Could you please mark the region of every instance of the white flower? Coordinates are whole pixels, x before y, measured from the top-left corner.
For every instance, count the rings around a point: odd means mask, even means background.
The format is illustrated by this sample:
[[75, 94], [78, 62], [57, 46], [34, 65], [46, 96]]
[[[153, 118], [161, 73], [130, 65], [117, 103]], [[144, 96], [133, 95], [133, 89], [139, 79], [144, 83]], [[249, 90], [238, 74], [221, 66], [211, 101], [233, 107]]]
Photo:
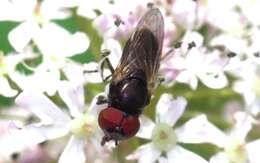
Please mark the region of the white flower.
[[[41, 64], [36, 68], [32, 69], [34, 74], [30, 75], [24, 75], [17, 72], [10, 75], [11, 79], [15, 81], [19, 87], [23, 90], [36, 90], [40, 92], [46, 92], [50, 95], [54, 95], [57, 89], [57, 86], [60, 81], [60, 70], [64, 68], [68, 69], [69, 66], [73, 64], [71, 60], [68, 57], [84, 52], [89, 46], [89, 41], [86, 35], [80, 32], [74, 33], [76, 34], [71, 34], [67, 31], [61, 27], [53, 23], [49, 23], [44, 25], [41, 30], [37, 32], [34, 37], [34, 40], [42, 54], [43, 54], [43, 60]], [[76, 73], [75, 73], [83, 76], [80, 72]]]
[[258, 155], [255, 155], [255, 151], [258, 151], [260, 147], [259, 144], [259, 139], [256, 140], [249, 143], [246, 142], [246, 137], [248, 133], [251, 129], [254, 122], [253, 118], [247, 114], [243, 112], [236, 112], [234, 116], [236, 123], [232, 129], [227, 133], [223, 132], [214, 125], [208, 121], [205, 115], [201, 115], [190, 120], [182, 127], [175, 132], [181, 135], [181, 141], [193, 143], [210, 143], [216, 145], [223, 150], [215, 155], [210, 159], [210, 163], [230, 163], [234, 162], [239, 163], [244, 163], [248, 161], [250, 163], [255, 163], [259, 162], [260, 158]]
[[210, 161], [212, 163], [220, 163], [225, 162], [230, 163], [228, 162], [245, 163], [245, 162], [252, 163], [257, 163], [260, 161], [260, 157], [257, 155], [255, 155], [255, 151], [258, 151], [260, 148], [259, 143], [260, 139], [255, 140], [251, 142], [246, 142], [246, 137], [249, 132], [252, 128], [252, 123], [255, 123], [254, 122], [253, 118], [249, 115], [243, 112], [238, 112], [234, 115], [235, 117], [236, 123], [233, 129], [226, 136], [222, 141], [225, 142], [224, 146], [221, 144], [216, 143], [219, 147], [223, 147], [224, 149], [223, 151], [218, 153], [211, 158]]
[[207, 21], [212, 25], [218, 28], [227, 33], [238, 36], [239, 35], [241, 35], [244, 31], [244, 29], [246, 21], [244, 21], [243, 15], [236, 11], [235, 8], [237, 5], [238, 4], [237, 1], [228, 1], [222, 0], [216, 1], [212, 0], [208, 0], [206, 4], [207, 10]]
[[98, 151], [102, 151], [100, 146], [101, 134], [96, 134], [98, 133], [97, 122], [96, 118], [97, 116], [98, 107], [95, 100], [92, 103], [90, 107], [87, 112], [84, 112], [84, 93], [82, 85], [72, 86], [70, 82], [64, 81], [61, 85], [59, 91], [60, 95], [68, 107], [70, 112], [71, 117], [65, 113], [47, 98], [41, 94], [29, 92], [23, 92], [16, 98], [16, 103], [26, 108], [36, 115], [41, 121], [38, 123], [31, 124], [22, 128], [21, 132], [17, 135], [22, 136], [23, 140], [20, 140], [22, 144], [37, 144], [44, 141], [61, 137], [67, 135], [71, 135], [69, 142], [66, 147], [64, 151], [61, 155], [59, 161], [60, 163], [73, 162], [84, 163], [86, 159], [84, 151], [85, 147], [86, 140], [94, 144], [94, 146], [98, 148]]
[[11, 75], [11, 74], [15, 73], [15, 69], [17, 64], [24, 59], [32, 57], [31, 52], [27, 51], [23, 53], [17, 54], [12, 54], [4, 55], [0, 50], [0, 94], [7, 97], [11, 97], [15, 96], [18, 92], [12, 88], [11, 87], [6, 77]]
[[[135, 0], [129, 2], [127, 6], [126, 6], [124, 1], [120, 0], [121, 1], [116, 1], [114, 4], [104, 1], [91, 4], [94, 6], [89, 5], [89, 4], [84, 6], [92, 7], [92, 9], [90, 10], [85, 10], [87, 9], [81, 10], [86, 12], [83, 16], [89, 17], [87, 12], [92, 11], [97, 10], [101, 12], [102, 14], [96, 17], [93, 22], [94, 25], [100, 35], [106, 38], [113, 38], [122, 39], [122, 37], [125, 41], [133, 31], [141, 16], [147, 11], [147, 6], [146, 8], [148, 1], [146, 0], [141, 1]], [[119, 26], [114, 23], [118, 20], [122, 21]], [[80, 5], [78, 12], [83, 6], [84, 5]], [[79, 15], [83, 15], [80, 12]]]
[[[203, 37], [199, 33], [193, 32], [187, 32], [183, 39], [182, 47], [174, 51], [174, 55], [170, 58], [166, 58], [167, 60], [161, 64], [161, 70], [163, 74], [165, 71], [168, 78], [169, 76], [166, 71], [173, 70], [172, 80], [176, 80], [178, 82], [189, 84], [192, 89], [195, 90], [198, 84], [198, 79], [200, 79], [202, 83], [211, 88], [216, 89], [222, 88], [226, 86], [228, 82], [226, 77], [222, 69], [224, 64], [221, 58], [220, 59], [220, 55], [217, 51], [211, 52], [206, 52], [205, 48], [202, 47]], [[188, 49], [192, 42], [196, 43], [194, 48]], [[167, 79], [168, 82], [171, 79]]]
[[[148, 118], [144, 116], [141, 119], [141, 123], [142, 125], [139, 132], [137, 134], [138, 137], [146, 139], [151, 140], [149, 143], [142, 145], [133, 153], [128, 156], [127, 155], [127, 159], [134, 160], [138, 160], [139, 163], [154, 162], [159, 159], [160, 160], [166, 160], [169, 162], [188, 162], [192, 161], [198, 163], [207, 163], [207, 161], [202, 158], [194, 153], [185, 149], [176, 143], [181, 142], [186, 142], [182, 140], [182, 135], [179, 134], [178, 129], [174, 130], [172, 127], [181, 116], [183, 113], [188, 102], [183, 97], [179, 97], [175, 100], [173, 100], [171, 95], [167, 94], [163, 94], [158, 103], [156, 109], [156, 123], [153, 122]], [[166, 158], [159, 157], [162, 152], [166, 152]], [[193, 138], [191, 134], [191, 138]]]
[[49, 69], [56, 68], [62, 68], [66, 60], [66, 57], [69, 57], [83, 52], [88, 49], [89, 44], [89, 40], [87, 36], [83, 33], [82, 32], [78, 32], [74, 34], [71, 34], [63, 28], [59, 26], [54, 23], [50, 23], [48, 24], [43, 26], [41, 30], [36, 33], [34, 37], [34, 40], [42, 54], [43, 54], [43, 64], [49, 68]]
[[39, 67], [40, 68], [34, 69], [34, 70], [33, 74], [27, 75], [23, 74], [19, 72], [15, 72], [9, 75], [12, 80], [19, 86], [21, 90], [28, 91], [32, 91], [41, 93], [45, 92], [49, 95], [52, 96], [56, 93], [57, 89], [57, 85], [59, 85], [60, 79], [60, 72], [56, 70], [57, 71], [51, 70], [53, 71], [50, 71], [47, 69]]
[[38, 32], [41, 28], [39, 26], [48, 23], [52, 19], [63, 19], [69, 16], [69, 13], [64, 10], [64, 7], [72, 7], [75, 5], [70, 1], [64, 2], [57, 0], [46, 0], [42, 2], [39, 2], [35, 0], [21, 1], [16, 0], [12, 1], [4, 0], [0, 2], [0, 20], [22, 21], [22, 23], [10, 32], [8, 38], [11, 44], [16, 50], [22, 52], [25, 47], [34, 37]]

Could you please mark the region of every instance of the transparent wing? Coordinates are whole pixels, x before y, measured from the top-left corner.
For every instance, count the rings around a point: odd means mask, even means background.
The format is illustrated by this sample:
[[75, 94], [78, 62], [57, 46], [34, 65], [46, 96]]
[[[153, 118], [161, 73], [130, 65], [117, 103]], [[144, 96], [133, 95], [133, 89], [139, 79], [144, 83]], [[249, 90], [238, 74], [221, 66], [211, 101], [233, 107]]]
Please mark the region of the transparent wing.
[[114, 74], [112, 80], [119, 81], [133, 71], [137, 69], [141, 69], [145, 72], [149, 91], [150, 95], [154, 89], [158, 71], [164, 35], [164, 26], [163, 17], [161, 13], [158, 8], [153, 8], [148, 11], [141, 19], [138, 24], [135, 31], [131, 36], [127, 42], [124, 49], [120, 62], [116, 69]]

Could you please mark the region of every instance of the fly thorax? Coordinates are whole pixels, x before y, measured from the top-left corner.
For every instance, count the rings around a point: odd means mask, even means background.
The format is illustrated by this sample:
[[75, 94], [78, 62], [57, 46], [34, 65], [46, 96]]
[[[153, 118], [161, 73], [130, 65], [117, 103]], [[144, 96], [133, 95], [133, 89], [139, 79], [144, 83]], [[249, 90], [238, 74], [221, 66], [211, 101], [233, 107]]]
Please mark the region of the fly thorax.
[[152, 142], [155, 147], [161, 151], [165, 151], [166, 152], [170, 150], [176, 146], [177, 142], [177, 138], [176, 134], [171, 126], [167, 124], [163, 123], [157, 123], [153, 129], [152, 134]]
[[145, 74], [143, 71], [140, 71], [136, 70], [127, 77], [123, 79], [119, 82], [115, 84], [112, 83], [110, 86], [110, 90], [109, 95], [110, 106], [112, 106], [121, 110], [129, 114], [136, 115], [142, 114], [141, 113], [143, 109], [149, 102], [148, 90], [147, 85]]
[[83, 137], [91, 137], [91, 136], [95, 135], [96, 132], [98, 127], [97, 120], [94, 116], [87, 113], [83, 114], [81, 114], [72, 120], [70, 124], [70, 131], [74, 136], [82, 138]]

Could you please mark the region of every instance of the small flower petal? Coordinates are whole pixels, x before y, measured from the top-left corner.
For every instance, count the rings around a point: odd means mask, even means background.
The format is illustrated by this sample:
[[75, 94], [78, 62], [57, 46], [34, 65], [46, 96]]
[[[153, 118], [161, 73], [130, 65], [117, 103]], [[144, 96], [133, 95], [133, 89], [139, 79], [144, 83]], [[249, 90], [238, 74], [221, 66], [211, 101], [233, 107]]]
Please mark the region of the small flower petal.
[[196, 90], [196, 89], [198, 85], [198, 80], [195, 74], [193, 74], [187, 70], [185, 70], [181, 71], [177, 76], [176, 79], [178, 82], [185, 83], [189, 84], [192, 89], [195, 90]]
[[187, 103], [186, 99], [183, 97], [177, 97], [175, 101], [172, 96], [169, 94], [163, 94], [160, 99], [156, 107], [156, 122], [165, 123], [170, 124], [168, 125], [173, 126], [183, 113], [186, 107]]
[[199, 77], [204, 84], [209, 87], [215, 89], [219, 89], [224, 87], [227, 86], [228, 82], [227, 78], [226, 77], [223, 72], [218, 72], [218, 74], [203, 74], [199, 75]]
[[56, 92], [58, 87], [57, 86], [60, 81], [60, 72], [57, 70], [53, 70], [49, 71], [45, 69], [38, 69], [34, 71], [34, 74], [29, 75], [25, 75], [18, 72], [10, 73], [9, 75], [12, 80], [24, 91], [40, 92], [41, 93], [46, 92], [48, 95], [53, 96]]
[[207, 161], [198, 155], [189, 151], [185, 149], [180, 146], [176, 146], [175, 148], [168, 152], [167, 151], [168, 162], [172, 162], [173, 163], [173, 162], [180, 163], [191, 162], [192, 160], [192, 163], [208, 163]]
[[67, 115], [61, 110], [51, 101], [45, 96], [42, 94], [35, 93], [33, 92], [25, 91], [21, 93], [20, 93], [16, 99], [16, 103], [21, 106], [27, 109], [33, 113], [38, 117], [40, 118], [42, 123], [45, 124], [54, 124], [52, 123], [61, 124], [65, 124], [69, 122], [70, 118], [68, 115]]
[[[39, 49], [45, 56], [54, 57], [54, 56], [58, 58], [67, 57], [84, 52], [88, 47], [89, 45], [89, 41], [86, 35], [80, 32], [76, 33], [72, 35], [70, 33], [60, 26], [59, 26], [54, 23], [50, 23], [48, 24], [43, 26], [41, 30], [35, 35], [34, 40], [37, 45]], [[51, 35], [52, 39], [49, 39]]]
[[247, 144], [246, 145], [245, 147], [247, 151], [248, 157], [250, 161], [250, 163], [258, 163], [260, 162], [260, 158], [258, 154], [255, 154], [257, 153], [255, 152], [260, 150], [260, 139], [258, 139], [254, 141]]
[[149, 163], [153, 162], [157, 159], [158, 159], [160, 155], [160, 151], [159, 151], [150, 143], [143, 145], [139, 147], [138, 148], [135, 152], [127, 156], [126, 159], [131, 160], [137, 160], [138, 158], [138, 162], [141, 163], [146, 163], [150, 162]]
[[168, 162], [167, 158], [163, 157], [160, 157], [158, 160], [159, 163], [168, 163]]
[[235, 136], [235, 138], [241, 141], [244, 141], [248, 133], [252, 128], [252, 123], [253, 125], [254, 120], [251, 116], [243, 112], [237, 112], [234, 116], [234, 117], [236, 121], [236, 123], [234, 129], [233, 129], [231, 134]]
[[[16, 146], [19, 147], [23, 147], [35, 145], [43, 142], [47, 140], [58, 138], [68, 134], [69, 130], [69, 129], [68, 125], [64, 124], [65, 125], [44, 125], [36, 124], [32, 124], [27, 126], [21, 128], [21, 129], [16, 132], [14, 132], [10, 138], [11, 138], [10, 141], [16, 142]], [[20, 140], [18, 144], [17, 140]]]
[[74, 117], [75, 117], [81, 113], [84, 105], [84, 92], [83, 85], [73, 85], [75, 84], [68, 82], [70, 81], [63, 81], [60, 83], [60, 87], [58, 91], [59, 93], [59, 94], [68, 107], [70, 111], [70, 114]]
[[218, 153], [211, 157], [209, 162], [212, 163], [230, 163], [228, 156], [223, 152], [219, 153]]
[[141, 126], [137, 134], [135, 135], [138, 137], [146, 139], [151, 139], [152, 131], [155, 126], [154, 122], [149, 118], [145, 116], [142, 116], [138, 119], [140, 119], [140, 122]]
[[84, 75], [84, 67], [80, 64], [78, 64], [73, 62], [70, 62], [66, 63], [62, 69], [68, 80], [75, 85], [80, 85], [81, 83], [81, 85], [85, 82]]
[[26, 45], [28, 44], [35, 34], [39, 29], [39, 27], [37, 23], [31, 20], [27, 20], [15, 28], [9, 33], [8, 38], [11, 44], [15, 49], [16, 51], [21, 52], [22, 52]]
[[220, 147], [224, 147], [226, 141], [226, 137], [224, 133], [215, 126], [208, 121], [205, 115], [201, 115], [194, 118], [193, 118], [187, 122], [181, 127], [175, 130], [176, 133], [179, 141], [181, 142], [188, 143], [212, 143], [219, 146]]
[[85, 144], [84, 139], [78, 139], [72, 136], [69, 141], [64, 151], [61, 155], [59, 160], [58, 163], [70, 163], [74, 162], [79, 163], [84, 163], [86, 159], [84, 151], [84, 148]]

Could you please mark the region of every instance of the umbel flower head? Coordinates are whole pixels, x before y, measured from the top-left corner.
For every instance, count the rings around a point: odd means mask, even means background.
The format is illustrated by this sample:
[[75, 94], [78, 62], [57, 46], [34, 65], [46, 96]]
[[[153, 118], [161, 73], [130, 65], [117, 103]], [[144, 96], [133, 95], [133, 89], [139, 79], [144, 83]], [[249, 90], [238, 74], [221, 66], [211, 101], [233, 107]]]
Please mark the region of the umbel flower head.
[[[20, 137], [19, 144], [25, 146], [37, 144], [43, 142], [47, 140], [55, 139], [66, 135], [70, 135], [70, 139], [59, 159], [59, 163], [75, 162], [80, 163], [84, 163], [86, 159], [85, 153], [86, 143], [92, 143], [97, 149], [97, 151], [103, 151], [100, 145], [101, 138], [101, 134], [98, 134], [99, 132], [97, 125], [97, 115], [98, 107], [94, 99], [88, 110], [84, 110], [84, 95], [83, 86], [81, 85], [76, 86], [67, 81], [63, 81], [59, 89], [59, 93], [69, 109], [70, 115], [67, 114], [50, 100], [42, 94], [38, 93], [30, 92], [23, 92], [17, 97], [16, 102], [18, 105], [22, 106], [30, 111], [40, 119], [39, 123], [30, 124], [21, 128], [15, 135], [13, 139]], [[15, 143], [19, 140], [14, 140]]]
[[[174, 100], [170, 94], [163, 94], [160, 99], [156, 107], [156, 112], [155, 123], [149, 118], [144, 116], [141, 118], [141, 122], [142, 126], [140, 130], [137, 134], [138, 137], [145, 139], [152, 140], [149, 143], [142, 145], [133, 153], [128, 156], [127, 155], [127, 159], [132, 160], [138, 160], [139, 163], [154, 162], [157, 160], [161, 161], [163, 160], [167, 162], [190, 162], [190, 159], [197, 163], [206, 163], [208, 162], [198, 155], [184, 148], [177, 143], [181, 142], [185, 143], [190, 141], [189, 140], [183, 141], [182, 138], [182, 132], [180, 132], [181, 128], [173, 129], [174, 125], [183, 113], [186, 107], [187, 103], [186, 99], [182, 97], [178, 97]], [[160, 155], [165, 152], [166, 154], [166, 158]], [[191, 139], [193, 138], [190, 132]]]

